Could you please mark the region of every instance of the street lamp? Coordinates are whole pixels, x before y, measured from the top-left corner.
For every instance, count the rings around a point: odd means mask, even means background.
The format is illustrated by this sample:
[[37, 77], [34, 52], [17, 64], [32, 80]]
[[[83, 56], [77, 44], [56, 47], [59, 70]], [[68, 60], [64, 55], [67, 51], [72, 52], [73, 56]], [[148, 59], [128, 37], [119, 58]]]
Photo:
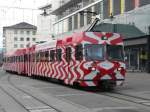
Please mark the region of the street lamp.
[[116, 27], [117, 27], [115, 23], [114, 22], [115, 17], [114, 17], [112, 13], [110, 15], [110, 20], [112, 23], [112, 30], [115, 34], [117, 31]]
[[148, 28], [147, 43], [147, 47], [148, 51], [147, 53], [148, 57], [147, 55], [148, 58], [147, 65], [147, 72], [150, 73], [150, 25]]

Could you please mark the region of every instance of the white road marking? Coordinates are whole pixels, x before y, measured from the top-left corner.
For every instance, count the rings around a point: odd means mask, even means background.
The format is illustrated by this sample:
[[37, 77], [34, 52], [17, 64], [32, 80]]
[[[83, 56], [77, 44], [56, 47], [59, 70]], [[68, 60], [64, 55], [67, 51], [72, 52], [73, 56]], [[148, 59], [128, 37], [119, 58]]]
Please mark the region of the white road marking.
[[30, 110], [30, 112], [58, 112], [56, 110], [52, 109], [42, 109], [38, 110]]
[[60, 87], [56, 86], [58, 87], [52, 86], [53, 87], [48, 87], [44, 86], [46, 87], [40, 87], [40, 89], [46, 88], [49, 89], [56, 88], [60, 88], [60, 89], [64, 87]]
[[126, 107], [107, 107], [95, 108], [91, 110], [96, 111], [109, 110], [113, 110], [114, 109], [115, 110], [120, 109], [124, 110], [122, 109], [139, 109], [137, 107], [130, 106]]
[[150, 101], [146, 100], [140, 100], [135, 102], [139, 103], [149, 103]]
[[25, 107], [29, 110], [37, 110], [48, 109], [52, 109], [48, 106], [38, 106], [36, 107]]
[[78, 96], [85, 95], [89, 95], [87, 94], [62, 94], [60, 95], [54, 95], [57, 96]]
[[148, 103], [141, 103], [148, 106], [150, 106], [150, 102], [146, 102]]
[[22, 96], [23, 99], [31, 99], [33, 97], [26, 95]]

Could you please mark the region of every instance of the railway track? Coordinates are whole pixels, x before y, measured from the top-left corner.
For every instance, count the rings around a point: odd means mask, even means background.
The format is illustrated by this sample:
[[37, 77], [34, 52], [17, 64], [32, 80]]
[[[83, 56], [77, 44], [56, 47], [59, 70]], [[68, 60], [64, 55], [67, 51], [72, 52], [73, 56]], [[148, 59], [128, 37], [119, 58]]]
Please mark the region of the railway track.
[[113, 98], [120, 100], [131, 102], [133, 103], [142, 105], [147, 107], [150, 108], [150, 99], [148, 99], [140, 97], [127, 94], [125, 94], [117, 92], [113, 92], [107, 93], [109, 92], [104, 92], [102, 93], [98, 93], [101, 95]]
[[[102, 92], [100, 93], [96, 93], [97, 95], [101, 95], [112, 98], [120, 100], [129, 102], [140, 105], [146, 107], [150, 108], [150, 99], [148, 99], [140, 97], [130, 95], [117, 92]], [[54, 110], [54, 112], [61, 112], [61, 110], [59, 110], [43, 101], [44, 100], [38, 99], [38, 98], [34, 96], [30, 93], [17, 86], [13, 80], [11, 79], [11, 75], [8, 75], [7, 80], [9, 84], [10, 85], [14, 88], [26, 95], [31, 97], [37, 101], [43, 104], [43, 106], [44, 104], [46, 108], [41, 108], [41, 110], [48, 109]], [[2, 90], [9, 96], [13, 99], [22, 107], [28, 112], [31, 112], [35, 109], [30, 109], [23, 104], [19, 101], [12, 95], [8, 92], [2, 87], [0, 85], [0, 89]], [[40, 108], [39, 109], [40, 111]]]
[[24, 104], [19, 100], [17, 99], [19, 98], [17, 98], [7, 91], [4, 87], [0, 86], [0, 89], [5, 93], [11, 98], [18, 104], [28, 112], [33, 112], [38, 111], [43, 112], [41, 111], [49, 112], [47, 111], [54, 112], [61, 112], [63, 111], [59, 110], [53, 106], [52, 106], [40, 99], [34, 96], [30, 93], [22, 89], [15, 85], [11, 79], [11, 75], [8, 75], [7, 80], [9, 85], [11, 86], [18, 91], [27, 96], [30, 98], [35, 99], [33, 100], [43, 105], [42, 107], [35, 107], [31, 108], [30, 106], [30, 108]]

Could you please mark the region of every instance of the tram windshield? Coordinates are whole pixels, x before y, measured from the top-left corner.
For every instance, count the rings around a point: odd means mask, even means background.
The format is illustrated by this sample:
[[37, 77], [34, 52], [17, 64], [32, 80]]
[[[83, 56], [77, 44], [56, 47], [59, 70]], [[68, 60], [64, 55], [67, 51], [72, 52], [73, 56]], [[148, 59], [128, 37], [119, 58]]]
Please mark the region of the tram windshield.
[[93, 60], [103, 60], [104, 58], [104, 46], [103, 45], [95, 44], [86, 44], [85, 47], [85, 56], [86, 60], [90, 61]]
[[124, 59], [123, 56], [123, 46], [119, 46], [107, 45], [107, 49], [108, 59], [111, 60], [123, 60]]

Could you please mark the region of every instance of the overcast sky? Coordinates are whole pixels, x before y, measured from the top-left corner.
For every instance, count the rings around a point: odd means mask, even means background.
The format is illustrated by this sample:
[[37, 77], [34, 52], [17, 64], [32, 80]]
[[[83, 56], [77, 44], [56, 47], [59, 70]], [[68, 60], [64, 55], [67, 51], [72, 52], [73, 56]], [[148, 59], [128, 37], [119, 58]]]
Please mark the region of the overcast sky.
[[[34, 25], [37, 25], [37, 15], [41, 13], [41, 11], [37, 10], [34, 9], [38, 9], [40, 7], [49, 3], [51, 3], [52, 0], [0, 0], [0, 47], [2, 47], [2, 27], [4, 26], [8, 26], [21, 22], [26, 22], [30, 23]], [[23, 8], [30, 8], [28, 9], [21, 9]], [[15, 7], [17, 8], [12, 8]]]

